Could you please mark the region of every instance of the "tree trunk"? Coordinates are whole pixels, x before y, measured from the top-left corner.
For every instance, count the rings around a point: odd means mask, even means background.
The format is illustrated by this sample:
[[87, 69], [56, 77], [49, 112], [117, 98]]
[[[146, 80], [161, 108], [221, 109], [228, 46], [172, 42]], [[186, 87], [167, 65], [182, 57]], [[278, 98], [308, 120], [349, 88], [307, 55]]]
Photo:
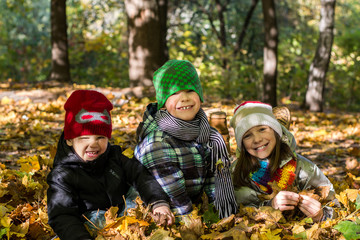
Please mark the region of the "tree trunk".
[[54, 80], [62, 82], [71, 82], [70, 69], [70, 65], [68, 55], [68, 43], [67, 32], [66, 9], [66, 0], [51, 0], [51, 29], [52, 67], [50, 76], [50, 80]]
[[168, 49], [166, 44], [167, 24], [167, 12], [168, 0], [126, 0], [125, 3], [128, 20], [128, 28], [129, 34], [128, 38], [129, 52], [129, 73], [130, 87], [148, 87], [152, 86], [152, 77], [155, 70], [156, 70], [168, 60]]
[[277, 23], [276, 19], [275, 6], [274, 0], [262, 0], [262, 4], [264, 19], [265, 38], [264, 45], [264, 80], [263, 97], [263, 101], [272, 105], [272, 106], [276, 106], [277, 104], [276, 88], [277, 82], [277, 62], [278, 34]]
[[320, 20], [319, 29], [320, 34], [317, 47], [315, 56], [312, 63], [310, 67], [308, 78], [308, 88], [306, 93], [305, 102], [305, 107], [314, 112], [319, 112], [323, 111], [324, 97], [325, 81], [331, 55], [331, 51], [333, 42], [334, 34], [333, 35], [334, 24], [335, 6], [336, 0], [321, 0]]
[[245, 19], [245, 21], [241, 32], [236, 43], [233, 54], [235, 58], [236, 57], [240, 50], [242, 46], [243, 41], [245, 37], [248, 27], [250, 23], [251, 18], [257, 5], [258, 1], [259, 0], [252, 0], [252, 3], [250, 8]]

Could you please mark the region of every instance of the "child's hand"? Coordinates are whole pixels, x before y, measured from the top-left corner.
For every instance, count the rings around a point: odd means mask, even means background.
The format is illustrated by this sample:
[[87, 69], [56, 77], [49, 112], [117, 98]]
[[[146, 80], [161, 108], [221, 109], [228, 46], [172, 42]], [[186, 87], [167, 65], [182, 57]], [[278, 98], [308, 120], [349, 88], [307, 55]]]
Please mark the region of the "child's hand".
[[271, 206], [275, 209], [279, 209], [280, 211], [291, 210], [295, 208], [295, 206], [297, 206], [299, 202], [300, 195], [296, 193], [287, 191], [281, 191], [272, 199]]
[[154, 209], [153, 210], [153, 218], [156, 223], [160, 225], [171, 225], [175, 222], [175, 218], [173, 213], [171, 211], [168, 206], [161, 206]]
[[323, 216], [323, 212], [322, 207], [320, 202], [318, 201], [317, 200], [305, 195], [300, 195], [299, 209], [307, 216], [312, 218], [314, 222], [320, 222]]

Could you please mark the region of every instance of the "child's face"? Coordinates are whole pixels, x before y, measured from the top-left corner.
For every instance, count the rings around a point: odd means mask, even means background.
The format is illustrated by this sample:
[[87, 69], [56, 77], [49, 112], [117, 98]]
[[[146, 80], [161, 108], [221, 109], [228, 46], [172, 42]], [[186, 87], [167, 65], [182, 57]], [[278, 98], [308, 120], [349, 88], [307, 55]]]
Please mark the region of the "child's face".
[[264, 125], [259, 125], [261, 126], [256, 126], [252, 128], [245, 133], [243, 137], [242, 144], [244, 144], [245, 149], [253, 156], [257, 158], [262, 159], [269, 157], [269, 156], [272, 152], [276, 144], [276, 139], [274, 130], [268, 126]]
[[201, 103], [200, 100], [199, 96], [195, 91], [191, 90], [182, 90], [177, 92], [169, 97], [168, 98], [165, 103], [165, 107], [169, 113], [173, 116], [182, 120], [189, 121], [194, 119], [200, 108]]
[[66, 141], [69, 146], [72, 146], [76, 153], [85, 161], [93, 161], [106, 151], [108, 143], [108, 138], [104, 136], [100, 135], [84, 135]]

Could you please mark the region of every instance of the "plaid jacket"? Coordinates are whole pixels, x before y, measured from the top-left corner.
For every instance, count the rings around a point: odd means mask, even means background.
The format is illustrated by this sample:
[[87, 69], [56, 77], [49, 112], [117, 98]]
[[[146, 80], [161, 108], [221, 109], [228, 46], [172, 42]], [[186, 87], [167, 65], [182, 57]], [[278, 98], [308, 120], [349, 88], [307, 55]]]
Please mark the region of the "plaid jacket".
[[192, 204], [200, 200], [204, 191], [208, 197], [210, 202], [214, 202], [215, 190], [214, 175], [210, 170], [210, 151], [205, 145], [199, 144], [194, 141], [189, 142], [180, 140], [160, 130], [155, 120], [155, 116], [157, 109], [157, 104], [153, 103], [148, 105], [147, 109], [144, 114], [143, 121], [138, 128], [138, 137], [139, 142], [135, 149], [135, 156], [153, 175], [168, 195], [170, 199], [170, 206], [176, 215], [183, 215], [192, 212]]

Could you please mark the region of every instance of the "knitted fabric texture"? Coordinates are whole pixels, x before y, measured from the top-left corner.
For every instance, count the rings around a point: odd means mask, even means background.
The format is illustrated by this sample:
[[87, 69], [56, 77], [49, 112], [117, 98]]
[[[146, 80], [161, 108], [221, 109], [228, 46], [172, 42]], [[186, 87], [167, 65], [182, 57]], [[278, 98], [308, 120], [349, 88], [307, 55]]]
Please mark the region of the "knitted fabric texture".
[[270, 182], [274, 182], [275, 181], [278, 186], [281, 190], [285, 190], [290, 186], [292, 185], [294, 181], [296, 176], [295, 173], [296, 166], [296, 162], [293, 158], [281, 168], [278, 168], [275, 173], [271, 176], [270, 177], [270, 172], [269, 165], [267, 161], [260, 161], [260, 168], [256, 171], [250, 174], [251, 179], [258, 185], [260, 189], [269, 194], [271, 194], [273, 190], [269, 185]]
[[110, 111], [113, 109], [113, 106], [109, 100], [101, 93], [96, 91], [90, 90], [75, 90], [71, 95], [65, 103], [64, 108], [66, 112], [65, 117], [64, 133], [64, 137], [66, 140], [75, 138], [84, 135], [100, 135], [108, 137], [110, 139], [111, 137], [112, 127]]
[[155, 72], [153, 78], [153, 82], [156, 92], [156, 97], [158, 104], [158, 109], [162, 108], [169, 96], [181, 90], [192, 90], [196, 92], [199, 96], [201, 101], [203, 102], [203, 94], [201, 84], [197, 73], [195, 68], [189, 61], [183, 60], [169, 60], [161, 67]]
[[272, 107], [268, 104], [256, 101], [247, 101], [236, 107], [234, 111], [234, 115], [230, 122], [231, 127], [233, 127], [235, 131], [235, 138], [237, 143], [238, 149], [241, 149], [243, 135], [249, 130], [253, 127], [261, 125], [265, 125], [271, 127], [275, 132], [279, 134], [280, 138], [282, 137], [282, 129], [280, 123], [276, 119], [272, 112]]

